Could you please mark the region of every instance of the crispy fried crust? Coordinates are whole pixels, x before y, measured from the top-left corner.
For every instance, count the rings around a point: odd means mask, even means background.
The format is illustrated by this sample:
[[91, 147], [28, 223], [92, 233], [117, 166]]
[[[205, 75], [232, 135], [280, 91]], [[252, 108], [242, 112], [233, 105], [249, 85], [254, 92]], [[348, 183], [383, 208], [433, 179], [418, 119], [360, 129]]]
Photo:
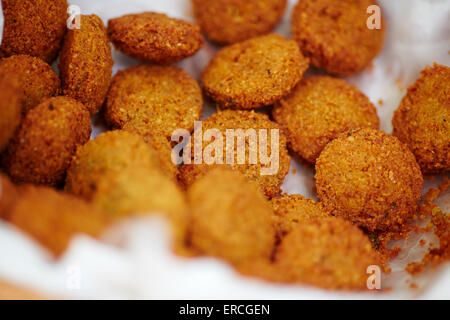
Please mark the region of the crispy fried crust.
[[166, 14], [151, 12], [145, 12], [138, 14], [130, 14], [117, 18], [108, 20], [108, 34], [115, 47], [119, 50], [135, 58], [148, 62], [159, 64], [166, 64], [176, 62], [193, 55], [203, 46], [203, 39], [200, 32], [200, 28], [196, 25], [179, 19], [169, 18]]
[[364, 69], [381, 50], [383, 46], [385, 33], [385, 23], [382, 12], [381, 29], [368, 29], [367, 24], [370, 15], [366, 13], [369, 6], [378, 4], [375, 0], [301, 0], [294, 8], [292, 16], [292, 33], [294, 38], [299, 44], [303, 54], [311, 59], [311, 64], [337, 75], [348, 75], [356, 73]]
[[160, 161], [156, 151], [151, 148], [139, 135], [123, 131], [118, 130], [106, 132], [101, 134], [78, 149], [72, 160], [70, 167], [67, 173], [66, 184], [65, 188], [68, 192], [81, 197], [87, 200], [91, 200], [98, 187], [97, 185], [103, 176], [108, 173], [117, 174], [129, 167], [142, 168], [161, 168]]
[[191, 208], [191, 240], [192, 246], [204, 254], [225, 259], [234, 264], [240, 264], [250, 260], [262, 258], [269, 258], [273, 249], [275, 238], [275, 233], [271, 223], [271, 208], [256, 184], [248, 181], [245, 177], [236, 172], [223, 168], [211, 170], [211, 171], [201, 179], [195, 182], [188, 191], [188, 198]]
[[280, 197], [271, 199], [271, 203], [274, 215], [273, 218], [274, 225], [278, 235], [283, 236], [290, 232], [298, 225], [309, 221], [331, 216], [324, 210], [324, 209], [322, 204], [311, 199], [308, 199], [300, 195], [295, 194], [293, 195], [284, 195]]
[[296, 226], [282, 241], [276, 253], [275, 262], [275, 271], [282, 275], [282, 282], [307, 284], [329, 289], [354, 290], [367, 290], [367, 280], [369, 275], [365, 272], [369, 266], [376, 265], [382, 268], [382, 264], [378, 255], [373, 249], [368, 237], [357, 227], [342, 219], [332, 217], [313, 221], [306, 221]]
[[24, 97], [19, 85], [17, 81], [0, 76], [0, 155], [4, 150], [8, 143], [13, 136], [21, 121], [22, 108]]
[[[241, 129], [245, 131], [248, 129], [255, 129], [259, 142], [260, 138], [259, 129], [267, 129], [267, 151], [270, 156], [272, 146], [271, 141], [271, 130], [279, 130], [278, 125], [270, 120], [267, 115], [250, 111], [225, 110], [219, 112], [202, 122], [202, 129], [204, 134], [209, 129], [217, 129], [223, 134], [223, 154], [222, 161], [226, 164], [226, 133], [227, 129]], [[245, 141], [246, 156], [245, 160], [245, 164], [238, 164], [237, 139], [235, 139], [235, 159], [233, 165], [227, 165], [238, 171], [244, 175], [249, 179], [258, 183], [268, 197], [272, 197], [278, 195], [281, 191], [281, 186], [290, 166], [290, 159], [286, 145], [286, 138], [280, 129], [279, 134], [278, 151], [279, 163], [278, 170], [273, 174], [261, 175], [261, 169], [270, 165], [263, 165], [259, 156], [256, 164], [251, 164], [248, 150], [250, 150], [248, 137]], [[210, 165], [202, 161], [202, 164], [195, 164], [193, 160], [191, 164], [181, 166], [179, 179], [186, 187], [190, 185], [197, 179], [202, 176], [212, 168], [225, 166], [221, 164], [214, 164]], [[210, 143], [208, 140], [203, 143], [203, 152]], [[190, 151], [194, 152], [194, 146], [192, 146]], [[276, 145], [273, 151], [277, 151]], [[259, 147], [258, 146], [257, 151], [259, 155]]]
[[309, 63], [308, 59], [304, 58], [295, 42], [275, 34], [271, 34], [244, 41], [221, 49], [204, 70], [202, 76], [202, 80], [205, 92], [221, 108], [249, 109], [261, 107], [272, 104], [290, 92], [300, 80]]
[[45, 100], [27, 113], [22, 122], [20, 128], [9, 145], [2, 159], [4, 167], [14, 182], [19, 183], [27, 182], [44, 185], [55, 186], [63, 182], [70, 161], [78, 146], [84, 144], [89, 140], [91, 131], [91, 123], [89, 114], [82, 104], [69, 97], [53, 97]]
[[368, 98], [354, 86], [348, 84], [343, 80], [326, 76], [314, 76], [301, 80], [291, 94], [284, 98], [277, 104], [272, 113], [275, 120], [286, 131], [289, 148], [313, 164], [325, 146], [339, 134], [348, 130], [369, 127], [379, 129], [379, 119], [375, 108]]
[[69, 30], [66, 35], [60, 56], [60, 70], [62, 83], [63, 93], [76, 99], [83, 103], [89, 109], [91, 116], [97, 113], [105, 100], [112, 77], [112, 71], [113, 61], [111, 55], [111, 47], [102, 21], [97, 15], [82, 15], [80, 22], [80, 29]]
[[0, 57], [7, 57], [12, 55], [23, 54], [38, 57], [46, 62], [51, 63], [56, 57], [61, 46], [61, 42], [66, 31], [67, 10], [68, 4], [66, 0], [2, 0], [2, 5], [5, 22], [2, 42], [0, 49]]
[[366, 128], [342, 134], [336, 139], [329, 143], [316, 161], [316, 180], [318, 196], [327, 211], [334, 215], [342, 217], [370, 231], [381, 230], [398, 230], [404, 225], [416, 210], [423, 182], [422, 174], [414, 156], [408, 148], [395, 137], [374, 129]]
[[171, 66], [159, 66], [139, 65], [118, 72], [114, 77], [107, 99], [105, 111], [105, 120], [111, 128], [126, 128], [134, 131], [144, 136], [148, 135], [170, 137], [175, 129], [186, 129], [191, 132], [194, 127], [194, 121], [200, 120], [203, 102], [201, 90], [197, 82], [179, 67]]
[[238, 0], [191, 0], [193, 7], [195, 17], [201, 28], [210, 40], [222, 44], [230, 44], [246, 40], [253, 37], [263, 35], [273, 30], [281, 18], [286, 8], [286, 0], [248, 0], [244, 1]]
[[49, 97], [58, 95], [60, 92], [61, 83], [59, 78], [49, 65], [40, 59], [26, 55], [15, 55], [1, 60], [0, 61], [0, 75], [4, 78], [10, 78], [15, 77], [24, 95], [23, 106], [23, 112], [24, 114], [47, 98]]
[[445, 172], [450, 170], [450, 67], [435, 64], [433, 68], [429, 67], [422, 71], [422, 77], [417, 80], [408, 90], [399, 107], [396, 111], [392, 122], [394, 130], [393, 134], [398, 137], [401, 141], [407, 144], [414, 154], [421, 168], [424, 173], [430, 173]]
[[102, 212], [98, 211], [90, 206], [82, 200], [46, 187], [37, 187], [30, 185], [25, 185], [19, 188], [20, 197], [16, 202], [8, 217], [8, 221], [25, 232], [38, 242], [45, 247], [56, 257], [61, 256], [69, 245], [71, 238], [79, 234], [85, 234], [94, 237], [99, 237], [109, 224], [109, 220]]

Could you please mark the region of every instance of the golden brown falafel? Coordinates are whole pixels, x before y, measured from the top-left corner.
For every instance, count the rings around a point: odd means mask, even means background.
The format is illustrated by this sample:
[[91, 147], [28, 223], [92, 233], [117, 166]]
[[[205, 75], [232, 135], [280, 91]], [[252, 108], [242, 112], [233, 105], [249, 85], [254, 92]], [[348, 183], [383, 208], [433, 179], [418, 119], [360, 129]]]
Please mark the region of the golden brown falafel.
[[331, 217], [322, 219], [309, 221], [297, 225], [282, 241], [276, 252], [275, 261], [275, 269], [282, 277], [283, 282], [307, 284], [329, 289], [352, 290], [367, 290], [367, 280], [369, 275], [366, 273], [369, 266], [383, 267], [378, 254], [373, 249], [368, 237], [357, 227], [342, 219]]
[[379, 119], [375, 108], [368, 98], [354, 86], [347, 83], [343, 80], [326, 76], [313, 76], [302, 80], [291, 93], [291, 94], [279, 101], [272, 113], [275, 120], [283, 128], [288, 140], [288, 147], [313, 164], [325, 146], [339, 134], [348, 130], [366, 127], [379, 129]]
[[63, 182], [72, 157], [78, 146], [84, 144], [89, 140], [91, 132], [91, 123], [88, 111], [82, 104], [71, 98], [62, 96], [49, 98], [45, 100], [26, 114], [18, 131], [11, 141], [2, 159], [4, 167], [14, 182], [19, 183], [27, 182], [52, 186], [56, 186]]
[[311, 199], [308, 199], [300, 195], [296, 194], [294, 195], [284, 195], [280, 197], [271, 199], [271, 203], [274, 215], [273, 218], [275, 228], [280, 236], [283, 236], [292, 231], [298, 224], [301, 224], [307, 221], [315, 220], [331, 216], [324, 209], [322, 204]]
[[450, 67], [436, 64], [432, 67], [428, 67], [422, 71], [422, 77], [418, 79], [408, 90], [399, 107], [394, 114], [392, 122], [394, 131], [393, 134], [399, 138], [402, 142], [406, 143], [414, 154], [419, 165], [424, 173], [432, 173], [450, 171]]
[[271, 223], [271, 207], [260, 191], [257, 184], [251, 182], [237, 172], [223, 168], [212, 170], [192, 185], [188, 191], [188, 198], [191, 208], [191, 242], [193, 247], [204, 254], [225, 259], [233, 264], [240, 264], [250, 260], [262, 258], [270, 259], [274, 245], [275, 233]]
[[254, 38], [222, 48], [203, 71], [202, 80], [206, 94], [221, 108], [250, 109], [271, 105], [290, 92], [300, 80], [309, 63], [308, 59], [303, 57], [295, 41], [289, 40], [280, 35], [274, 34]]
[[4, 150], [8, 143], [13, 136], [22, 119], [22, 109], [24, 97], [22, 92], [19, 87], [18, 82], [13, 79], [6, 79], [0, 75], [0, 155]]
[[67, 173], [66, 184], [65, 188], [68, 192], [81, 197], [87, 200], [91, 200], [97, 189], [97, 184], [104, 175], [108, 173], [117, 174], [129, 167], [144, 168], [161, 168], [161, 164], [157, 152], [150, 147], [139, 135], [124, 131], [117, 130], [103, 133], [79, 148], [73, 158], [69, 169]]
[[60, 49], [62, 40], [66, 31], [66, 21], [68, 17], [67, 11], [68, 5], [67, 0], [2, 0], [3, 13], [5, 21], [3, 35], [3, 39], [0, 48], [0, 57], [7, 57], [12, 55], [23, 54], [38, 57], [46, 62], [51, 63], [56, 57]]
[[182, 20], [168, 17], [166, 14], [151, 12], [145, 12], [137, 14], [129, 14], [108, 21], [108, 34], [115, 47], [119, 50], [137, 59], [151, 63], [162, 64], [174, 63], [195, 54], [203, 45], [203, 39], [200, 32], [200, 28], [195, 24]]
[[109, 221], [103, 213], [94, 209], [82, 200], [46, 187], [36, 187], [32, 185], [24, 185], [19, 188], [20, 196], [13, 207], [8, 217], [8, 221], [29, 235], [46, 248], [56, 257], [61, 256], [68, 246], [72, 237], [78, 234], [85, 234], [94, 237], [99, 237], [108, 225]]
[[118, 72], [114, 77], [108, 96], [105, 111], [105, 120], [112, 128], [122, 128], [126, 127], [144, 136], [150, 134], [154, 136], [159, 135], [170, 138], [175, 129], [186, 129], [191, 132], [194, 127], [194, 121], [200, 120], [203, 102], [201, 90], [197, 82], [179, 67], [171, 66], [159, 66], [139, 65]]
[[24, 94], [23, 109], [24, 114], [47, 98], [58, 95], [60, 91], [61, 84], [58, 76], [47, 63], [38, 58], [26, 55], [14, 55], [0, 60], [0, 75], [3, 77], [16, 78], [20, 87]]
[[[223, 110], [213, 115], [202, 122], [202, 129], [205, 134], [207, 130], [219, 130], [223, 137], [223, 151], [222, 164], [209, 164], [203, 160], [201, 164], [196, 164], [194, 161], [181, 167], [179, 177], [181, 181], [186, 187], [190, 185], [197, 179], [202, 176], [212, 168], [225, 165], [237, 170], [249, 179], [257, 182], [268, 197], [272, 197], [278, 195], [281, 191], [280, 187], [289, 170], [290, 164], [290, 159], [286, 145], [286, 138], [280, 130], [277, 124], [269, 120], [268, 116], [264, 114], [251, 111], [227, 110]], [[260, 148], [254, 144], [250, 138], [252, 135], [246, 136], [245, 141], [245, 159], [239, 159], [238, 138], [233, 138], [234, 144], [234, 163], [230, 165], [226, 158], [227, 150], [226, 136], [229, 129], [235, 130], [235, 136], [239, 134], [238, 129], [242, 129], [244, 134], [248, 129], [255, 130], [255, 135], [258, 142], [263, 141], [263, 134], [259, 131], [263, 129], [267, 137], [267, 146]], [[267, 151], [267, 155], [272, 159], [271, 163], [265, 163], [259, 155], [255, 164], [251, 164], [250, 150], [260, 153]], [[279, 138], [278, 145], [272, 145], [272, 130], [277, 130]], [[204, 158], [210, 154], [204, 151], [211, 143], [204, 141], [202, 152]], [[195, 147], [191, 146], [192, 158], [194, 160], [194, 155]], [[263, 174], [264, 167], [268, 172], [268, 174]], [[242, 165], [238, 162], [245, 160]], [[272, 149], [276, 153], [272, 154]], [[273, 172], [269, 172], [272, 167]]]
[[366, 128], [342, 134], [326, 146], [316, 162], [316, 181], [318, 196], [327, 211], [334, 215], [342, 217], [370, 231], [378, 230], [383, 231], [389, 230], [394, 231], [400, 230], [416, 210], [423, 182], [422, 174], [414, 156], [408, 148], [395, 137], [378, 130]]
[[240, 0], [192, 0], [194, 15], [202, 30], [210, 40], [222, 44], [230, 44], [246, 40], [253, 37], [265, 34], [273, 30], [281, 18], [286, 8], [286, 0], [248, 0], [244, 1]]
[[359, 72], [367, 66], [381, 50], [383, 46], [385, 31], [385, 22], [382, 17], [381, 29], [368, 29], [367, 22], [370, 16], [366, 13], [369, 6], [378, 4], [375, 0], [300, 0], [294, 9], [292, 16], [292, 31], [293, 37], [298, 43], [304, 55], [310, 58], [312, 65], [337, 75], [349, 75]]
[[59, 67], [61, 75], [63, 93], [80, 101], [87, 107], [91, 115], [96, 114], [104, 103], [112, 77], [112, 71], [113, 61], [111, 55], [111, 49], [106, 30], [101, 19], [95, 15], [82, 15], [80, 19], [80, 29], [69, 30], [64, 40], [63, 46], [61, 50]]

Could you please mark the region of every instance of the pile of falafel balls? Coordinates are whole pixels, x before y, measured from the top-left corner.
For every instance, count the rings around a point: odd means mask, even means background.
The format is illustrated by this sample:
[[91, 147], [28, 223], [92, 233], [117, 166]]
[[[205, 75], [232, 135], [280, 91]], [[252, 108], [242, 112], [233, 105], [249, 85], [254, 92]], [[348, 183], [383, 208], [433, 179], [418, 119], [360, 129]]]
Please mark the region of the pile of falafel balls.
[[[375, 107], [363, 93], [337, 76], [353, 75], [368, 67], [382, 48], [386, 31], [384, 19], [381, 29], [367, 29], [367, 7], [374, 4], [374, 0], [302, 0], [295, 6], [291, 20], [293, 40], [271, 32], [284, 14], [287, 0], [191, 0], [197, 24], [153, 12], [131, 14], [109, 20], [106, 27], [97, 15], [81, 15], [79, 29], [67, 29], [67, 0], [2, 0], [5, 23], [0, 52], [0, 128], [1, 176], [0, 217], [24, 231], [46, 248], [57, 258], [63, 254], [73, 236], [80, 233], [99, 238], [106, 228], [121, 219], [158, 212], [171, 221], [175, 253], [187, 258], [205, 255], [224, 259], [243, 274], [281, 283], [302, 283], [330, 289], [365, 290], [369, 265], [385, 266], [388, 259], [372, 240], [379, 234], [403, 232], [417, 213], [424, 174], [449, 172], [450, 165], [450, 67], [436, 64], [423, 70], [421, 76], [408, 90], [394, 115], [392, 135], [379, 130], [379, 120]], [[193, 132], [195, 121], [202, 117], [203, 95], [217, 106], [218, 112], [203, 121], [203, 129], [215, 128], [224, 133], [228, 129], [279, 129], [279, 168], [275, 175], [261, 175], [262, 162], [228, 165], [189, 164], [178, 166], [171, 161], [173, 131], [181, 128]], [[315, 167], [315, 181], [319, 202], [297, 195], [282, 194], [281, 185], [289, 170], [292, 155]], [[222, 48], [202, 72], [201, 85], [173, 63], [196, 54], [204, 44], [204, 36]], [[113, 77], [110, 41], [119, 50], [143, 63], [118, 72]], [[110, 130], [91, 140], [91, 118], [99, 112]], [[309, 66], [326, 71], [321, 75], [302, 77]], [[49, 66], [59, 55], [59, 77]], [[256, 112], [260, 107], [268, 107], [269, 112]]]

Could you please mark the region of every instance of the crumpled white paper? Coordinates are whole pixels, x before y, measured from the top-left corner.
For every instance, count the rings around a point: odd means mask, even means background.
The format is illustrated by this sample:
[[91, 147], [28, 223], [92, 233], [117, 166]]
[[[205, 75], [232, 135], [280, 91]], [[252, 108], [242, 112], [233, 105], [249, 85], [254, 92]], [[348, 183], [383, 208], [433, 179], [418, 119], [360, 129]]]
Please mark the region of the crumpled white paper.
[[[450, 268], [448, 264], [414, 279], [403, 271], [407, 262], [420, 260], [424, 249], [416, 245], [420, 236], [432, 239], [432, 235], [415, 235], [401, 243], [405, 248], [397, 259], [391, 263], [392, 274], [383, 279], [383, 285], [395, 288], [391, 292], [383, 293], [376, 292], [363, 294], [334, 292], [303, 286], [275, 285], [237, 275], [227, 264], [212, 258], [184, 259], [176, 257], [170, 253], [165, 223], [155, 218], [127, 221], [110, 231], [102, 243], [84, 236], [77, 237], [65, 255], [57, 262], [53, 261], [44, 249], [12, 226], [0, 222], [0, 278], [30, 287], [39, 292], [48, 293], [51, 297], [117, 299], [289, 299], [417, 298], [432, 299], [450, 298]], [[373, 62], [374, 67], [346, 80], [360, 87], [377, 107], [381, 122], [381, 129], [391, 133], [391, 118], [408, 86], [412, 84], [426, 65], [431, 65], [435, 62], [450, 65], [450, 0], [379, 0], [388, 23], [387, 39], [384, 50]], [[190, 0], [95, 0], [69, 0], [71, 4], [79, 6], [83, 14], [96, 13], [106, 23], [108, 19], [128, 13], [147, 11], [164, 12], [171, 16], [193, 21]], [[314, 171], [292, 160], [292, 168], [296, 168], [296, 173], [289, 172], [282, 189], [288, 193], [298, 193], [314, 198], [313, 187]], [[201, 71], [218, 48], [209, 43], [197, 55], [178, 64], [198, 80]], [[114, 72], [139, 62], [113, 49]], [[276, 31], [290, 37], [290, 11], [297, 0], [289, 0], [289, 8]], [[446, 193], [439, 198], [437, 203], [448, 213], [450, 194]], [[436, 186], [443, 178], [438, 175], [435, 181], [426, 181], [423, 191]], [[205, 106], [204, 117], [209, 116], [215, 110], [210, 106]], [[419, 284], [419, 290], [408, 289], [411, 283]], [[104, 129], [94, 127], [93, 137]], [[3, 20], [0, 14], [0, 35], [2, 34]], [[384, 105], [379, 104], [381, 98]]]

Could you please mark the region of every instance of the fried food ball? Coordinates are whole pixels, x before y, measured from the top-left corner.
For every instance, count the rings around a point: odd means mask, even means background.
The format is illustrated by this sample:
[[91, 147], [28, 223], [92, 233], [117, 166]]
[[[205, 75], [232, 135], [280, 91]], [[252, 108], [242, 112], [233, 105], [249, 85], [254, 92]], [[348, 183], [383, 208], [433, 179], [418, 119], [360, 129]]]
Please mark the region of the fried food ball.
[[184, 245], [186, 241], [186, 235], [188, 223], [188, 208], [184, 193], [179, 189], [174, 180], [163, 174], [159, 169], [151, 168], [148, 166], [131, 166], [119, 171], [109, 171], [99, 178], [96, 189], [93, 194], [91, 200], [93, 206], [106, 213], [114, 219], [118, 219], [126, 217], [153, 214], [160, 214], [168, 219], [171, 224], [173, 234], [177, 245]]
[[253, 37], [263, 35], [273, 30], [281, 18], [285, 10], [287, 1], [285, 0], [249, 0], [245, 1], [239, 0], [192, 0], [194, 14], [198, 23], [209, 39], [220, 44], [230, 44], [246, 40]]
[[220, 108], [249, 109], [271, 105], [290, 92], [300, 80], [309, 63], [308, 59], [304, 58], [295, 42], [276, 34], [270, 34], [265, 36], [258, 37], [228, 46], [220, 50], [205, 69], [202, 75], [202, 80], [207, 96], [214, 100]]
[[148, 134], [155, 135], [162, 135], [170, 138], [175, 130], [183, 128], [192, 131], [194, 127], [194, 121], [201, 119], [203, 101], [201, 90], [197, 82], [179, 67], [171, 66], [159, 66], [139, 65], [120, 71], [114, 76], [107, 100], [105, 111], [105, 120], [112, 128], [122, 128], [126, 126], [129, 130], [133, 128], [138, 133], [144, 136]]
[[281, 236], [285, 235], [292, 231], [297, 225], [309, 221], [331, 216], [324, 210], [322, 203], [309, 199], [297, 194], [293, 195], [284, 195], [280, 197], [271, 199], [271, 203], [274, 215], [273, 216], [274, 224], [278, 234]]
[[108, 34], [115, 47], [119, 50], [134, 58], [151, 63], [162, 64], [173, 63], [194, 55], [203, 45], [203, 39], [198, 26], [192, 23], [178, 19], [168, 17], [166, 14], [151, 12], [144, 12], [139, 14], [129, 14], [108, 21]]
[[[202, 176], [212, 168], [226, 166], [237, 170], [249, 179], [258, 183], [268, 197], [273, 197], [280, 194], [283, 181], [289, 170], [290, 160], [286, 145], [286, 138], [277, 124], [269, 120], [267, 115], [251, 111], [225, 110], [217, 113], [202, 122], [202, 130], [205, 135], [208, 130], [214, 131], [218, 129], [222, 136], [223, 150], [222, 154], [212, 154], [210, 144], [215, 142], [208, 140], [203, 141], [202, 158], [202, 164], [195, 163], [195, 145], [191, 146], [192, 159], [191, 164], [186, 164], [181, 167], [179, 179], [186, 187], [191, 185], [195, 180]], [[230, 142], [234, 143], [234, 160], [232, 165], [227, 156], [227, 149], [232, 150]], [[228, 139], [229, 148], [227, 148], [227, 130], [234, 130], [234, 136]], [[258, 156], [253, 163], [250, 151]], [[240, 150], [245, 149], [245, 158], [240, 157]], [[259, 147], [259, 143], [263, 143], [265, 138], [268, 146]], [[191, 141], [195, 144], [195, 131]], [[266, 152], [268, 159], [260, 156]], [[278, 133], [278, 142], [274, 139]], [[248, 130], [255, 130], [253, 135]], [[242, 129], [241, 136], [238, 129]], [[249, 135], [245, 136], [248, 131]]]
[[63, 182], [72, 157], [78, 147], [89, 140], [91, 132], [91, 123], [88, 111], [82, 104], [71, 98], [61, 96], [47, 99], [28, 112], [24, 118], [18, 131], [11, 141], [2, 159], [4, 167], [15, 183], [22, 183], [26, 182], [51, 186], [57, 186]]
[[419, 165], [424, 173], [430, 173], [445, 172], [450, 170], [450, 67], [435, 64], [433, 68], [429, 67], [422, 71], [422, 77], [417, 80], [408, 90], [399, 107], [394, 114], [392, 123], [394, 129], [393, 134], [398, 137], [401, 141], [407, 144], [414, 154]]
[[82, 15], [80, 18], [80, 29], [73, 29], [68, 31], [61, 50], [59, 67], [61, 76], [63, 93], [80, 101], [87, 107], [91, 115], [96, 114], [104, 102], [111, 82], [113, 61], [111, 55], [111, 49], [106, 30], [101, 19], [95, 15]]
[[283, 278], [283, 282], [308, 284], [328, 289], [355, 290], [366, 290], [368, 276], [366, 272], [368, 267], [374, 265], [382, 267], [381, 261], [366, 235], [357, 227], [346, 221], [338, 218], [331, 217], [322, 219], [309, 221], [297, 225], [282, 241], [276, 252], [275, 261], [276, 270]]
[[20, 87], [24, 94], [23, 109], [24, 114], [47, 98], [58, 95], [60, 92], [61, 83], [59, 78], [49, 65], [40, 59], [26, 55], [14, 55], [0, 60], [0, 76], [6, 78], [17, 78]]
[[247, 178], [237, 172], [224, 168], [217, 168], [209, 172], [205, 176], [194, 183], [188, 191], [188, 200], [191, 207], [191, 243], [194, 248], [207, 255], [224, 259], [236, 265], [255, 259], [264, 258], [268, 259], [271, 255], [274, 247], [275, 233], [271, 223], [272, 214], [270, 205], [255, 183], [247, 180]]
[[156, 151], [146, 144], [143, 138], [138, 135], [129, 132], [116, 130], [103, 133], [79, 148], [77, 150], [73, 158], [67, 173], [66, 184], [65, 188], [68, 192], [81, 197], [87, 200], [91, 200], [98, 187], [98, 183], [104, 175], [108, 173], [117, 174], [129, 167], [142, 168], [157, 168], [161, 170], [161, 163]]
[[327, 212], [344, 218], [370, 231], [395, 231], [400, 230], [416, 210], [423, 182], [423, 178], [414, 156], [408, 148], [395, 137], [378, 130], [366, 128], [342, 134], [326, 146], [316, 162], [316, 181], [318, 196]]
[[109, 220], [102, 212], [98, 211], [90, 206], [82, 200], [67, 194], [61, 193], [46, 187], [36, 187], [32, 185], [25, 185], [19, 188], [20, 196], [10, 213], [8, 221], [29, 235], [46, 248], [56, 257], [61, 256], [67, 248], [70, 242], [71, 238], [79, 234], [85, 234], [95, 238], [99, 237], [109, 224]]
[[18, 126], [20, 125], [21, 119], [23, 100], [23, 95], [18, 85], [18, 82], [11, 79], [7, 79], [1, 76], [0, 77], [0, 155], [4, 150], [8, 143], [13, 136]]
[[313, 66], [324, 69], [330, 73], [344, 76], [356, 73], [368, 66], [381, 50], [383, 46], [385, 33], [385, 21], [381, 16], [381, 29], [368, 29], [367, 22], [370, 17], [367, 13], [368, 6], [377, 5], [376, 0], [301, 0], [294, 8], [291, 21], [293, 38], [297, 41], [304, 55], [310, 58]]
[[309, 162], [314, 163], [325, 146], [339, 134], [348, 130], [369, 127], [379, 129], [379, 120], [376, 109], [367, 97], [354, 86], [347, 83], [343, 80], [326, 76], [313, 76], [301, 80], [292, 93], [278, 102], [272, 113], [275, 120], [286, 132], [290, 149], [297, 153]]
[[12, 209], [19, 197], [19, 193], [15, 185], [14, 186], [6, 175], [0, 173], [0, 219], [7, 220], [9, 216]]
[[5, 20], [4, 25], [3, 38], [0, 48], [0, 56], [5, 57], [20, 54], [24, 54], [37, 57], [49, 63], [55, 59], [60, 49], [62, 40], [66, 31], [66, 21], [68, 17], [67, 11], [68, 5], [67, 0], [2, 0], [3, 15]]

